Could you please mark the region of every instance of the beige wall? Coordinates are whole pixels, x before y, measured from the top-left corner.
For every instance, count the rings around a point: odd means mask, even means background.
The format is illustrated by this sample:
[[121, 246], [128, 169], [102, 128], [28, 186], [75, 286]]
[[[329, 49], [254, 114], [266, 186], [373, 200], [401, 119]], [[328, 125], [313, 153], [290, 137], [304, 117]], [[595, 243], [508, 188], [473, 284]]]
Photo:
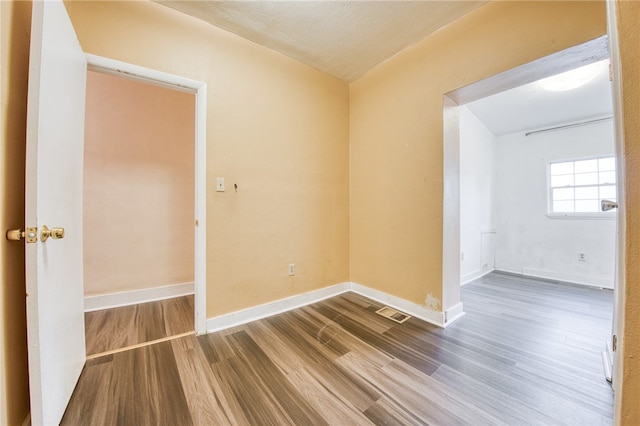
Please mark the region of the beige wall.
[[624, 425], [640, 425], [640, 272], [639, 268], [640, 256], [640, 158], [640, 2], [617, 1], [620, 53], [622, 65], [622, 77], [625, 167], [626, 178], [625, 187], [626, 221], [626, 285], [624, 315], [624, 331], [622, 352], [617, 355], [623, 358], [622, 374], [624, 378], [621, 389], [616, 400], [616, 411], [619, 415], [617, 421]]
[[86, 296], [193, 282], [194, 274], [194, 183], [195, 95], [102, 73], [89, 72], [87, 78], [87, 98], [85, 124], [84, 215], [84, 283]]
[[[348, 281], [348, 134], [349, 116], [348, 85], [340, 81], [267, 49], [160, 5], [149, 2], [70, 2], [66, 5], [84, 51], [202, 81], [208, 84], [207, 111], [207, 187], [207, 318]], [[217, 194], [213, 183], [218, 176], [226, 178], [227, 192]], [[296, 263], [296, 276], [287, 277], [287, 264]]]
[[350, 230], [350, 280], [432, 308], [441, 309], [442, 294], [443, 192], [443, 95], [453, 90], [607, 33], [604, 2], [492, 2], [458, 20], [378, 67], [351, 85]]
[[7, 229], [23, 227], [24, 223], [24, 165], [26, 130], [26, 103], [31, 10], [31, 2], [0, 1], [0, 98], [1, 102], [0, 125], [0, 232], [0, 370], [0, 424], [21, 425], [29, 411], [26, 328], [24, 262], [24, 244], [8, 241], [3, 237]]

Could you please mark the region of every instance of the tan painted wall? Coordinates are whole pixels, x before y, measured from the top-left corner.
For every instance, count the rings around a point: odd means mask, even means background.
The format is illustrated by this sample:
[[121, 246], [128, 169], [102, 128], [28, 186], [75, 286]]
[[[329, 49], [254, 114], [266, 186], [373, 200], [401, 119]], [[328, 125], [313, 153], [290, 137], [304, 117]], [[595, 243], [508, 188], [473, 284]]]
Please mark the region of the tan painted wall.
[[[350, 230], [350, 280], [434, 309], [442, 309], [438, 302], [442, 301], [443, 97], [445, 93], [531, 61], [602, 35], [606, 33], [606, 18], [604, 2], [495, 2], [486, 5], [453, 23], [378, 67], [351, 85]], [[425, 302], [430, 294], [434, 299], [431, 304]]]
[[640, 261], [640, 214], [640, 141], [640, 2], [617, 1], [620, 55], [622, 68], [622, 77], [625, 167], [626, 178], [625, 187], [626, 223], [626, 285], [624, 315], [624, 333], [622, 351], [617, 355], [623, 357], [622, 375], [623, 379], [621, 390], [616, 401], [617, 422], [623, 425], [640, 425], [640, 271], [638, 266]]
[[85, 124], [84, 216], [84, 271], [85, 295], [105, 294], [193, 282], [194, 276], [194, 185], [195, 95], [102, 73], [89, 72], [87, 78], [87, 98]]
[[26, 329], [24, 261], [24, 244], [7, 241], [3, 236], [7, 229], [23, 227], [24, 221], [24, 168], [26, 129], [26, 110], [28, 63], [31, 11], [31, 2], [21, 1], [1, 1], [0, 6], [0, 98], [1, 102], [0, 127], [0, 232], [0, 424], [21, 425], [29, 411]]
[[[274, 52], [163, 6], [149, 2], [71, 2], [65, 3], [83, 48], [87, 52], [156, 69], [208, 83], [207, 112], [208, 220], [207, 237], [207, 316], [211, 317], [348, 281], [348, 225], [348, 135], [349, 115], [348, 86], [342, 82]], [[217, 176], [226, 178], [227, 192], [217, 194], [213, 183]], [[296, 275], [288, 278], [286, 265], [291, 262], [296, 263]]]

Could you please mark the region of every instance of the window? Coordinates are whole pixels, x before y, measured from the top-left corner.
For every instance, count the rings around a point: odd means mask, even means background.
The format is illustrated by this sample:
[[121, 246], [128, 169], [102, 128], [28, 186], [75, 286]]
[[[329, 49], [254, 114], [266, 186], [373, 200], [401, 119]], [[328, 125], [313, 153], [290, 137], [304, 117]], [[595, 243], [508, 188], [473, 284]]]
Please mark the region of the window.
[[600, 204], [602, 199], [616, 201], [616, 180], [615, 157], [598, 157], [587, 159], [549, 163], [549, 213], [565, 215], [591, 213], [600, 213]]

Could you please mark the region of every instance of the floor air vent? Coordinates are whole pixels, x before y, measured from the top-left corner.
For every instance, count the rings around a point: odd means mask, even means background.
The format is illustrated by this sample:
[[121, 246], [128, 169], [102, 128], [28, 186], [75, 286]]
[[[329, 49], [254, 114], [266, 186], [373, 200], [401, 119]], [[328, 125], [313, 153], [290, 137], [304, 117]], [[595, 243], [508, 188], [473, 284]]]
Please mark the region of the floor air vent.
[[382, 316], [390, 319], [398, 323], [402, 323], [406, 321], [412, 317], [387, 306], [386, 306], [376, 311], [376, 313]]

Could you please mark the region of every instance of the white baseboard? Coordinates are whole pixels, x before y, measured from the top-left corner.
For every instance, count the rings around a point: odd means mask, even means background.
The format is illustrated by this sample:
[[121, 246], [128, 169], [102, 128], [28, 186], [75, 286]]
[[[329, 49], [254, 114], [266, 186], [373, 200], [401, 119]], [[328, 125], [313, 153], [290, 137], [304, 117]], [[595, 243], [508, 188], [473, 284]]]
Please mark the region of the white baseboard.
[[[566, 282], [570, 283], [602, 288], [613, 289], [614, 285], [613, 279], [590, 276], [586, 276], [575, 274], [553, 271], [539, 269], [527, 267], [523, 267], [521, 274], [524, 275], [540, 278]], [[514, 271], [505, 271], [507, 272], [518, 273]]]
[[448, 326], [455, 321], [463, 316], [464, 316], [463, 305], [461, 301], [459, 303], [450, 308], [446, 310], [444, 316], [445, 320], [444, 327]]
[[254, 307], [207, 319], [207, 332], [213, 332], [222, 330], [271, 316], [314, 303], [349, 291], [350, 287], [350, 283], [346, 282], [321, 289], [275, 301]]
[[394, 308], [440, 327], [445, 327], [445, 316], [444, 312], [434, 311], [414, 303], [386, 293], [352, 282], [351, 285], [351, 291], [362, 295], [383, 304]]
[[145, 289], [90, 296], [84, 297], [85, 307], [85, 312], [89, 312], [99, 310], [136, 304], [160, 300], [192, 294], [194, 293], [194, 282], [185, 283]]
[[477, 270], [467, 274], [461, 276], [461, 286], [465, 285], [490, 273], [494, 271], [496, 269], [492, 268], [491, 269], [483, 271], [481, 270]]
[[352, 282], [346, 282], [332, 286], [253, 307], [207, 319], [207, 333], [215, 332], [244, 324], [304, 306], [350, 291], [365, 296], [382, 304], [390, 306], [408, 314], [443, 328], [447, 326], [464, 315], [461, 302], [444, 312], [434, 311], [392, 295]]

